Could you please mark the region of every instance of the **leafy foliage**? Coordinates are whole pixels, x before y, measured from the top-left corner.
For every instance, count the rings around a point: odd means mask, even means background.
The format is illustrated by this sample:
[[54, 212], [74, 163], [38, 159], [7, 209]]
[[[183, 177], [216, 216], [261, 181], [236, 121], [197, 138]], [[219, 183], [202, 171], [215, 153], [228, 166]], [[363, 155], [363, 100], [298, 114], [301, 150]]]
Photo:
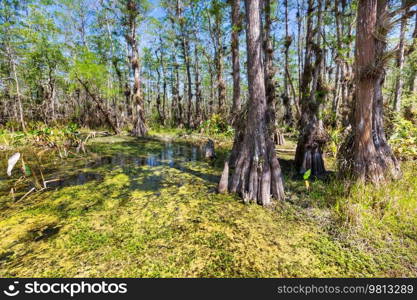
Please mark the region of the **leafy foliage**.
[[225, 119], [221, 115], [217, 114], [213, 114], [211, 118], [205, 121], [200, 125], [199, 130], [201, 132], [210, 135], [220, 135], [231, 136], [234, 134], [234, 130], [232, 126], [229, 125]]
[[337, 154], [338, 151], [343, 139], [342, 133], [342, 129], [340, 128], [331, 128], [327, 131], [328, 133], [329, 139], [328, 143], [326, 143], [325, 147], [325, 151], [331, 155], [332, 157], [336, 158]]
[[398, 118], [393, 122], [393, 133], [390, 138], [389, 141], [396, 156], [401, 159], [417, 159], [417, 125], [410, 121], [400, 117], [396, 117]]

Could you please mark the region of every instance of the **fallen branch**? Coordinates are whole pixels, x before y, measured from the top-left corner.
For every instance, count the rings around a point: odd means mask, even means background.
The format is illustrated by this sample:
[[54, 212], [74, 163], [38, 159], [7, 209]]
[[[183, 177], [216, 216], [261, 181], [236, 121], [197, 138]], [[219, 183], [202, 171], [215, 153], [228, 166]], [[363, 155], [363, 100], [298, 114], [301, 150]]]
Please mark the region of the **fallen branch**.
[[36, 187], [35, 189], [34, 187], [30, 190], [17, 201], [15, 202], [18, 202], [22, 200], [28, 196], [30, 194], [35, 191], [36, 191]]
[[44, 189], [48, 188], [47, 187], [46, 184], [49, 183], [54, 182], [62, 180], [58, 178], [56, 179], [55, 179], [44, 181]]

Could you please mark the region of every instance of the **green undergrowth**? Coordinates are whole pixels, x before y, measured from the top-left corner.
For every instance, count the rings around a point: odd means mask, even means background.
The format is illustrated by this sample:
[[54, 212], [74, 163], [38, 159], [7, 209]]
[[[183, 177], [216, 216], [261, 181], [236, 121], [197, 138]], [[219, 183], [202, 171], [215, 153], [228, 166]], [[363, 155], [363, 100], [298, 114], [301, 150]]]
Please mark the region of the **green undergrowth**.
[[233, 143], [233, 137], [227, 134], [219, 133], [215, 133], [208, 135], [204, 132], [194, 131], [178, 128], [159, 128], [157, 129], [151, 129], [149, 132], [150, 135], [156, 138], [163, 140], [169, 139], [170, 140], [180, 142], [185, 142], [202, 145], [210, 139], [214, 141], [218, 147], [225, 148], [231, 148]]
[[[217, 148], [218, 157], [214, 163], [203, 159], [189, 160], [198, 149], [185, 142], [177, 132], [157, 132], [151, 138], [139, 140], [128, 137], [106, 137], [93, 139], [88, 145], [89, 155], [83, 158], [70, 158], [50, 172], [51, 177], [57, 172], [72, 179], [67, 184], [38, 193], [16, 202], [11, 201], [6, 194], [0, 195], [0, 277], [332, 277], [417, 276], [417, 231], [416, 214], [417, 184], [415, 163], [403, 163], [404, 177], [400, 181], [379, 188], [354, 186], [349, 189], [347, 184], [338, 180], [312, 181], [308, 191], [303, 180], [295, 180], [290, 151], [294, 144], [290, 141], [278, 150], [285, 176], [287, 201], [278, 203], [271, 209], [265, 209], [257, 205], [245, 205], [235, 195], [220, 195], [215, 192], [228, 147], [226, 143]], [[193, 145], [203, 144], [204, 140], [193, 137]], [[180, 154], [172, 159], [172, 152]]]

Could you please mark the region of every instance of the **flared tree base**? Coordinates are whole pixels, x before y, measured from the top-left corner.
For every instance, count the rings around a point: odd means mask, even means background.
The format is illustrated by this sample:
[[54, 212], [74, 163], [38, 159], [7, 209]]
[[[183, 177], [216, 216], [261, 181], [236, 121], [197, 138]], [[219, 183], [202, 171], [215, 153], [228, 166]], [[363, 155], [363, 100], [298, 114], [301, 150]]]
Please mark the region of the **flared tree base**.
[[379, 143], [371, 145], [362, 149], [361, 151], [354, 151], [354, 136], [352, 132], [348, 132], [344, 142], [340, 149], [337, 157], [339, 173], [344, 177], [348, 177], [361, 182], [369, 182], [378, 185], [393, 179], [394, 180], [401, 178], [402, 174], [399, 163], [392, 152], [388, 144], [385, 143], [383, 138], [378, 138], [374, 135], [373, 140], [377, 139]]
[[131, 132], [132, 136], [139, 137], [145, 137], [147, 134], [147, 129], [145, 125], [144, 120], [141, 120], [143, 119], [139, 117], [135, 122], [133, 130]]
[[239, 194], [243, 198], [244, 202], [253, 202], [265, 206], [272, 206], [272, 198], [283, 201], [284, 197], [283, 178], [280, 166], [276, 156], [274, 144], [270, 136], [263, 134], [259, 134], [253, 137], [246, 135], [242, 143], [235, 145], [234, 171], [231, 177], [229, 177], [229, 162], [226, 162], [225, 167], [219, 185], [219, 192], [222, 193], [230, 192]]
[[295, 161], [296, 167], [299, 174], [304, 174], [306, 171], [311, 170], [311, 175], [315, 177], [319, 177], [324, 176], [326, 172], [323, 158], [322, 149], [327, 140], [327, 135], [318, 123], [307, 127], [300, 137], [298, 141], [296, 150]]

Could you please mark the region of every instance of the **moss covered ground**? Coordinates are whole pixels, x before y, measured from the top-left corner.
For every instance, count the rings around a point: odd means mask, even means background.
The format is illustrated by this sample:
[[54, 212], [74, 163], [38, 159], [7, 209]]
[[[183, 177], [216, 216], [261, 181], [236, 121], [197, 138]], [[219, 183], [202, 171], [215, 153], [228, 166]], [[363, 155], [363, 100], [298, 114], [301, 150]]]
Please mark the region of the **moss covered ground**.
[[[154, 133], [153, 138], [139, 140], [126, 136], [96, 138], [89, 143], [87, 156], [45, 161], [46, 176], [64, 178], [57, 185], [19, 201], [13, 200], [5, 191], [11, 180], [3, 180], [0, 201], [0, 277], [312, 277], [364, 277], [377, 276], [416, 277], [417, 270], [417, 162], [403, 162], [404, 175], [402, 180], [380, 187], [354, 186], [337, 179], [311, 182], [307, 191], [304, 181], [294, 176], [291, 150], [295, 145], [289, 141], [278, 153], [285, 176], [287, 199], [268, 210], [254, 204], [246, 205], [235, 195], [218, 195], [215, 190], [230, 143], [226, 141], [218, 142], [218, 158], [213, 162], [202, 160], [198, 147], [191, 144], [202, 144], [201, 137], [193, 138], [167, 132]], [[2, 169], [5, 162], [2, 155]]]

